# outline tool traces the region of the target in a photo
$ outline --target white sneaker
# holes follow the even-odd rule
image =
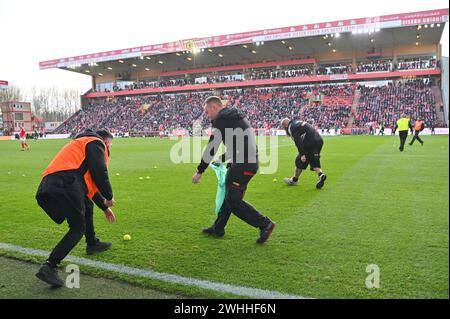
[[[291,179],[293,178],[287,178],[287,177],[282,180],[288,185],[291,186],[295,186],[299,183],[297,182],[299,181],[295,182]]]

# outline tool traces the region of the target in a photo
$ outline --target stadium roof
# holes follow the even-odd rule
[[[445,24],[448,20],[449,8],[443,9],[337,21],[310,24],[201,38],[189,39],[166,43],[83,55],[40,62],[40,69],[58,68],[95,76],[140,71],[152,71],[159,72],[182,70],[195,68],[258,62],[311,57],[318,53],[337,51],[349,51],[353,50],[366,51],[405,45],[423,45],[439,43]]]

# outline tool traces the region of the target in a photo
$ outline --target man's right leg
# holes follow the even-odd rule
[[[247,186],[250,181],[257,172],[257,166],[252,164],[245,166],[241,166],[235,169],[230,175],[233,179],[231,187],[225,199],[232,212],[243,221],[252,226],[260,229],[260,236],[257,241],[257,243],[264,243],[269,237],[275,227],[275,224],[268,217],[264,216],[249,203],[243,200]]]

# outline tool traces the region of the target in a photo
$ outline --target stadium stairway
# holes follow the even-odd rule
[[[435,103],[436,115],[436,119],[438,123],[445,123],[445,116],[443,110],[441,110],[441,105],[443,105],[443,102],[442,95],[440,87],[436,86],[432,86],[432,92],[434,96],[436,104]]]
[[[347,128],[351,128],[353,127],[354,119],[354,115],[356,114],[359,102],[360,96],[361,95],[360,90],[356,89],[354,93],[354,96],[351,110],[349,120],[347,126]]]

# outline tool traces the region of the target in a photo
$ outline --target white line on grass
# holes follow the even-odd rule
[[[280,292],[246,287],[214,282],[176,275],[149,270],[130,267],[124,265],[108,263],[69,255],[64,260],[77,264],[133,276],[142,277],[159,280],[166,282],[207,289],[223,293],[227,293],[246,297],[272,299],[308,299],[310,298],[294,295],[285,294]],[[44,250],[28,248],[6,243],[0,243],[0,249],[32,255],[45,257],[49,256],[49,252]]]

